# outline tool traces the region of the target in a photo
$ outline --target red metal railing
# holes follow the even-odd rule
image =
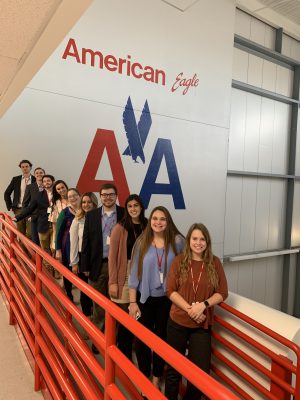
[[[244,367],[248,366],[260,376],[262,376],[270,383],[268,389],[251,375],[243,370],[217,349],[213,347],[213,355],[220,361],[225,364],[227,369],[238,375],[241,381],[250,386],[265,398],[273,400],[281,400],[290,399],[292,395],[294,399],[300,399],[300,350],[299,346],[256,321],[225,303],[221,303],[220,307],[238,321],[245,323],[245,329],[242,331],[216,314],[215,320],[220,326],[222,335],[215,330],[213,336],[216,342],[235,356],[235,359],[242,360]],[[268,338],[268,341],[279,345],[283,348],[290,349],[294,354],[296,360],[295,364],[288,358],[278,354],[273,351],[268,347],[246,333],[244,333],[252,327],[261,338]],[[217,367],[213,365],[212,369],[222,380],[244,398],[248,400],[255,399],[237,385]],[[250,349],[255,349],[257,358],[260,354],[267,359],[271,367],[269,369],[229,340],[224,337],[225,332],[232,338],[236,340],[239,344],[244,343]]]
[[[115,342],[116,321],[122,324],[176,369],[211,399],[222,400],[239,398],[211,377],[206,374],[107,299],[101,295],[17,231],[9,216],[0,212],[0,286],[7,300],[9,311],[9,320],[11,324],[17,323],[29,347],[34,366],[35,390],[43,390],[55,399],[141,399],[141,391],[150,399],[165,399],[164,395],[154,387],[148,379],[117,348]],[[259,398],[286,399],[292,394],[296,400],[300,400],[299,389],[299,347],[229,306],[222,303],[222,309],[291,349],[296,355],[296,364],[287,361],[253,339],[219,316],[215,317],[219,329],[212,333],[217,346],[213,347],[214,358],[211,370],[229,387],[243,399],[253,399],[239,383],[239,379],[256,388]],[[95,301],[106,311],[105,334],[99,331],[66,296],[64,292],[43,266],[44,259],[82,291]],[[232,343],[223,334],[228,332],[271,358],[272,368],[269,370]],[[218,348],[224,348],[255,368],[270,381],[269,390],[238,366]],[[103,358],[95,357],[81,334],[85,330],[100,352]],[[239,376],[238,382],[230,378],[230,370]],[[25,245],[29,254],[24,251],[19,242]],[[294,378],[295,385],[291,385],[291,374]],[[222,369],[218,368],[221,361]]]

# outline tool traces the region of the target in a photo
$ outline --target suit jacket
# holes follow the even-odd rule
[[[36,212],[37,230],[39,233],[43,233],[47,232],[50,228],[50,224],[51,224],[48,220],[49,215],[47,212],[50,205],[48,197],[46,190],[40,191],[37,197],[31,201],[28,207],[24,208],[20,214],[16,216],[17,222],[31,215],[35,210]]]
[[[89,279],[96,282],[101,272],[103,255],[103,247],[102,224],[102,207],[90,211],[91,212],[87,212],[84,226],[82,246],[81,259],[81,272],[89,272]],[[121,220],[123,216],[124,212],[124,208],[117,205],[116,207],[117,217],[117,222]]]
[[[22,208],[24,208],[28,207],[33,200],[37,199],[40,193],[39,187],[36,181],[33,184],[27,185],[24,196],[22,204]],[[32,221],[36,221],[38,212],[38,210],[36,209],[32,212],[31,217]]]
[[[22,175],[17,176],[13,177],[10,183],[6,189],[4,193],[4,199],[8,210],[18,208],[18,206],[21,194],[21,187]],[[31,180],[32,184],[36,180],[34,176],[32,174],[31,176]],[[13,201],[11,198],[12,192],[13,194]]]

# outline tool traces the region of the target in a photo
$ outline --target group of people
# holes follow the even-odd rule
[[[5,199],[8,209],[13,211],[19,229],[26,234],[26,225],[20,226],[21,222],[31,215],[31,231],[33,241],[52,254],[82,279],[111,300],[183,355],[188,351],[188,358],[208,374],[210,370],[211,344],[211,330],[214,306],[225,300],[228,294],[227,283],[223,268],[219,258],[213,255],[209,232],[203,224],[196,223],[191,226],[185,238],[178,230],[168,210],[162,206],[155,207],[150,213],[149,220],[145,216],[145,210],[141,197],[132,193],[126,200],[124,209],[117,205],[117,187],[112,183],[102,184],[99,193],[102,205],[98,208],[98,201],[94,193],[85,193],[81,196],[76,188],[69,189],[63,180],[55,181],[53,175],[46,175],[42,168],[35,168],[34,177],[30,175],[31,163],[25,159],[19,164],[23,175],[14,178],[5,192]],[[159,388],[164,374],[165,362],[140,340],[135,339],[135,349],[139,369]],[[104,328],[104,310],[82,292],[80,300],[83,313],[90,318],[103,332]],[[180,376],[172,366],[168,365],[165,376],[165,394],[168,399],[178,399]],[[118,327],[117,344],[120,350],[131,360],[133,337],[132,333],[120,324]],[[184,399],[201,399],[201,392],[188,382]],[[73,300],[71,283],[65,279],[64,284],[67,296]],[[99,353],[97,348],[93,343],[92,347],[93,353]],[[16,190],[15,184],[20,184],[20,191]],[[14,200],[10,197],[14,191]]]

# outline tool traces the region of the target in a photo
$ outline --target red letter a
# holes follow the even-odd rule
[[[77,185],[78,190],[82,193],[87,191],[98,192],[103,183],[111,182],[112,181],[95,180],[96,175],[104,152],[104,148],[106,148],[109,161],[113,178],[113,182],[116,186],[118,190],[118,197],[120,205],[123,206],[129,194],[129,190],[125,174],[121,160],[114,133],[112,130],[97,129],[93,142],[79,179]]]

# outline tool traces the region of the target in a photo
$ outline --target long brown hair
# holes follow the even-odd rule
[[[80,207],[76,214],[76,219],[78,220],[82,219],[85,215],[87,213],[83,210],[82,206],[83,198],[85,197],[89,197],[93,205],[93,208],[97,208],[98,206],[98,200],[96,196],[93,192],[85,192],[81,197],[80,203]]]
[[[212,251],[211,240],[209,232],[205,225],[201,223],[194,223],[189,229],[188,233],[187,233],[185,246],[183,252],[183,256],[180,264],[179,273],[179,283],[183,283],[187,278],[191,263],[192,259],[192,252],[190,246],[190,242],[193,231],[197,230],[201,231],[206,241],[207,246],[202,255],[204,266],[210,283],[215,290],[219,287],[219,278],[213,262],[213,255]]]
[[[153,232],[151,226],[151,221],[153,214],[157,211],[161,211],[165,216],[167,224],[166,223],[166,228],[164,231],[164,252],[165,256],[164,275],[166,274],[167,266],[167,258],[170,245],[175,255],[177,255],[177,251],[176,246],[175,239],[178,234],[182,236],[174,223],[172,218],[169,212],[165,207],[161,206],[156,206],[152,211],[149,218],[146,228],[137,240],[133,249],[133,253],[132,260],[138,248],[139,249],[138,266],[138,277],[140,280],[142,276],[143,262],[145,255],[152,243],[154,237]]]

